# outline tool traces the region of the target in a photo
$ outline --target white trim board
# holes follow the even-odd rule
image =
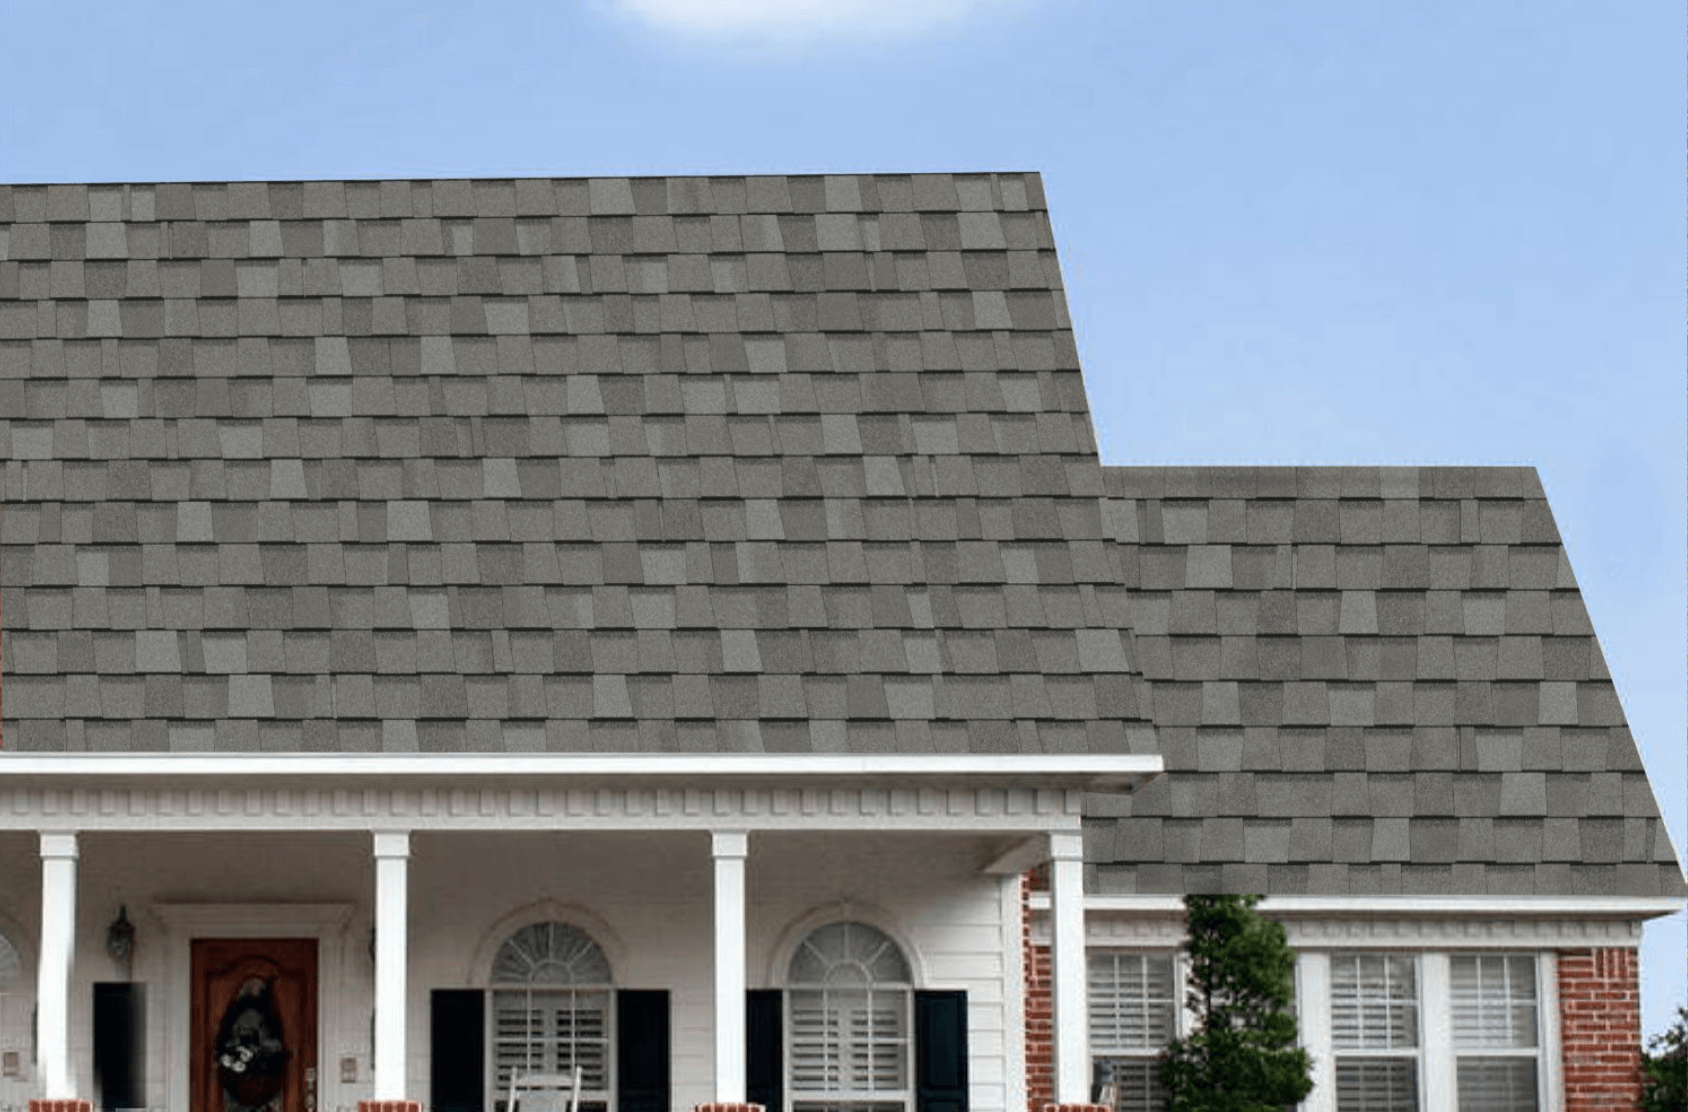
[[[1459,949],[1561,949],[1639,947],[1641,933],[1639,921],[1586,919],[1559,920],[1494,917],[1400,919],[1378,912],[1366,918],[1284,920],[1287,944],[1299,951],[1346,949],[1407,949],[1417,951]],[[1187,942],[1183,921],[1173,917],[1089,916],[1086,922],[1086,947],[1096,949],[1179,949]],[[1033,923],[1033,944],[1050,945],[1048,919],[1041,915]]]
[[[1392,898],[1291,897],[1262,900],[1257,909],[1283,922],[1289,944],[1299,950],[1362,948],[1432,949],[1639,947],[1643,920],[1674,910],[1676,901],[1657,898],[1483,897]],[[1176,897],[1086,897],[1086,945],[1098,948],[1180,948],[1185,940],[1182,900]],[[1049,944],[1048,895],[1039,892],[1032,897],[1034,943]]]
[[[309,831],[719,831],[885,831],[1020,834],[1078,830],[1082,821],[1083,791],[979,784],[961,787],[842,785],[742,786],[718,782],[701,789],[672,786],[578,786],[571,782],[347,784],[331,780],[295,784],[264,780],[217,784],[146,777],[102,786],[95,780],[50,786],[0,779],[0,830],[108,832]]]
[[[1504,915],[1542,917],[1581,917],[1611,919],[1653,918],[1681,912],[1688,902],[1677,897],[1549,896],[1386,896],[1360,895],[1352,896],[1267,896],[1256,907],[1261,914],[1276,916],[1363,916],[1368,918],[1392,916]],[[1182,897],[1164,895],[1086,895],[1085,906],[1088,913],[1140,913],[1183,914]],[[1031,894],[1033,911],[1048,909],[1048,893]]]
[[[244,783],[275,778],[332,778],[347,782],[365,778],[390,784],[396,779],[448,781],[514,779],[527,783],[550,777],[590,787],[604,781],[638,781],[641,787],[657,786],[663,779],[714,786],[767,786],[771,782],[819,787],[823,781],[928,787],[943,784],[974,787],[1013,786],[1045,789],[1130,792],[1165,769],[1161,757],[1144,755],[1074,754],[571,754],[192,754],[18,753],[0,753],[0,778],[22,777],[143,779],[226,778]]]

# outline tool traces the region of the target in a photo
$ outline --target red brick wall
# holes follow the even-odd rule
[[[1564,1112],[1608,1112],[1634,1109],[1640,1097],[1640,1019],[1637,951],[1625,947],[1558,952],[1558,986],[1565,1096]]]
[[[1025,1009],[1028,1112],[1039,1112],[1054,1099],[1054,1052],[1052,1028],[1052,987],[1049,947],[1032,944],[1030,896],[1032,889],[1032,873],[1021,877],[1021,898],[1023,963],[1025,979]]]

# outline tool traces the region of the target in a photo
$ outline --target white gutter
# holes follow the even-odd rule
[[[1683,911],[1686,900],[1672,897],[1562,896],[1365,896],[1268,896],[1257,905],[1258,912],[1272,916],[1351,916],[1369,918],[1388,916],[1440,916],[1499,915],[1514,917],[1653,918]],[[1146,913],[1156,915],[1183,914],[1182,897],[1159,895],[1125,896],[1086,895],[1086,912],[1102,914]],[[1032,893],[1031,906],[1034,911],[1047,911],[1050,902],[1047,893]]]
[[[506,754],[328,754],[162,753],[140,754],[0,752],[0,783],[42,779],[180,780],[186,778],[378,778],[384,781],[422,779],[566,778],[576,780],[670,779],[719,786],[747,781],[795,781],[836,780],[886,782],[916,780],[1032,788],[1131,792],[1164,770],[1161,757],[1140,755],[838,754]]]

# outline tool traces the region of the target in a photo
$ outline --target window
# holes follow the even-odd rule
[[[787,1062],[793,1112],[900,1112],[910,1106],[910,1047],[912,984],[908,963],[898,945],[880,930],[862,923],[842,922],[815,929],[798,947],[788,969]]]
[[[1330,1000],[1332,1049],[1335,1060],[1336,1095],[1338,1112],[1416,1112],[1419,1106],[1419,1007],[1415,960],[1411,956],[1361,953],[1332,955],[1330,959]]]
[[[486,1072],[493,1088],[488,1105],[504,1112],[513,1074],[566,1073],[578,1066],[582,1071],[581,1105],[585,1109],[608,1109],[612,1084],[612,979],[609,964],[599,946],[584,932],[563,923],[545,922],[524,927],[504,942],[495,955],[491,976],[488,1044],[492,1067]]]
[[[1162,1112],[1169,1100],[1160,1080],[1160,1057],[1177,1033],[1179,1006],[1174,955],[1132,952],[1092,952],[1088,958],[1088,998],[1090,1049],[1092,1054],[1094,1099],[1124,1112]]]
[[[1539,1046],[1539,1016],[1535,959],[1530,955],[1464,954],[1450,957],[1450,988],[1458,1096],[1460,1112],[1535,1112],[1538,1108]]]
[[[1311,1099],[1302,1107],[1357,1112],[1542,1112],[1544,1077],[1552,1067],[1542,1033],[1541,964],[1536,955],[1499,952],[1398,951],[1334,952],[1313,950],[1297,954],[1301,1037],[1319,1069],[1333,1079],[1332,1093]]]
[[[0,1088],[7,1080],[21,1078],[25,1064],[34,1060],[29,992],[20,952],[4,934],[0,932]]]

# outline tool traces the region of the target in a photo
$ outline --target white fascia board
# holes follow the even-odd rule
[[[948,754],[471,754],[429,755],[353,754],[158,754],[21,753],[0,753],[0,782],[26,780],[179,781],[189,779],[251,781],[261,779],[375,779],[386,783],[448,780],[470,782],[547,779],[596,782],[671,781],[712,788],[748,783],[781,782],[814,786],[829,782],[1031,788],[1129,793],[1164,770],[1161,757],[1144,755]]]
[[[1263,914],[1280,917],[1360,917],[1367,918],[1458,917],[1475,915],[1556,918],[1569,917],[1615,919],[1657,918],[1684,910],[1685,900],[1671,897],[1555,896],[1364,896],[1293,896],[1265,897],[1256,907]],[[1085,902],[1087,912],[1102,914],[1116,913],[1183,914],[1182,897],[1161,895],[1120,896],[1088,895]],[[1046,893],[1033,893],[1030,901],[1033,911],[1046,911],[1049,903]]]

